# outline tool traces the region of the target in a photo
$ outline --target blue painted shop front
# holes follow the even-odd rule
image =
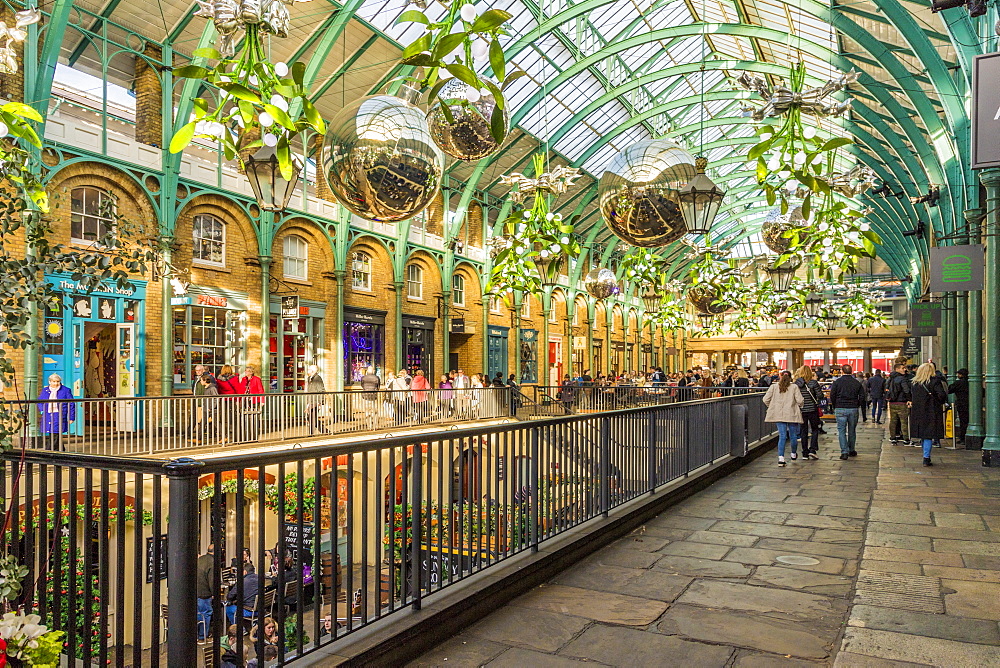
[[[130,398],[142,394],[145,377],[145,330],[135,325],[145,319],[146,281],[133,280],[124,288],[113,282],[106,283],[89,292],[69,274],[52,274],[45,277],[47,283],[64,295],[62,309],[45,309],[43,331],[43,386],[51,373],[58,373],[76,398]],[[70,434],[82,434],[85,425],[112,426],[121,431],[133,431],[139,428],[134,402],[127,401],[89,403],[83,406],[77,420],[71,425]]]

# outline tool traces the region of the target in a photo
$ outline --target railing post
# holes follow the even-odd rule
[[[648,472],[649,490],[651,495],[655,493],[657,479],[656,472],[657,418],[657,411],[653,407],[650,411],[648,421]]]
[[[531,502],[530,511],[530,534],[531,552],[538,552],[538,546],[540,538],[540,520],[539,516],[540,502],[539,469],[538,460],[540,452],[539,443],[539,430],[536,426],[531,431],[531,447],[529,484],[531,484],[529,498]]]
[[[601,418],[599,448],[600,446],[600,470],[600,487],[602,516],[607,518],[610,506],[610,417]]]
[[[411,473],[412,482],[411,487],[411,557],[411,567],[410,571],[412,604],[412,610],[421,610],[421,558],[422,550],[421,541],[423,536],[422,517],[422,447],[419,443],[413,446],[414,451]],[[428,520],[430,519],[430,507]]]
[[[169,502],[168,547],[168,572],[167,576],[169,645],[168,668],[188,668],[198,664],[197,623],[197,585],[198,531],[198,509],[197,486],[198,475],[204,463],[187,458],[177,458],[164,465],[168,481]]]

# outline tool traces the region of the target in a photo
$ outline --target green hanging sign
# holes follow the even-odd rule
[[[984,286],[985,266],[984,245],[964,245],[962,246],[942,246],[931,248],[930,259],[930,292],[957,292],[982,290]]]

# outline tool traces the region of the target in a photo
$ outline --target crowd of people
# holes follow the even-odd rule
[[[955,426],[956,443],[963,444],[969,418],[967,369],[960,369],[950,387],[944,374],[931,362],[916,366],[899,362],[888,376],[877,370],[873,373],[854,373],[851,365],[842,365],[825,394],[819,378],[809,366],[803,366],[794,372],[781,371],[776,382],[769,386],[763,400],[767,408],[765,421],[778,424],[778,465],[784,467],[786,447],[793,461],[798,458],[797,445],[801,438],[803,459],[815,459],[825,405],[836,420],[841,461],[856,457],[856,431],[859,421],[869,422],[869,407],[873,423],[882,425],[887,411],[889,436],[891,445],[911,445],[923,448],[923,466],[932,466],[931,451],[945,436],[945,408],[953,394],[957,418]]]

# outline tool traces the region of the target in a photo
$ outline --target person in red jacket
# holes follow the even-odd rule
[[[425,376],[423,370],[417,368],[410,387],[413,393],[412,397],[414,404],[418,423],[423,421],[426,414],[426,410],[428,399],[428,390],[432,389],[429,381]]]
[[[263,383],[260,377],[256,375],[256,370],[254,366],[248,365],[244,368],[244,373],[240,380],[245,398],[243,403],[241,419],[242,425],[241,433],[243,441],[256,441],[259,437],[261,426],[263,407],[265,400],[265,392]]]
[[[219,395],[223,397],[229,396],[234,398],[220,401],[219,422],[220,444],[227,444],[236,441],[235,428],[237,424],[240,410],[239,402],[235,398],[244,393],[244,387],[242,381],[230,365],[223,365],[216,379],[216,385]]]

